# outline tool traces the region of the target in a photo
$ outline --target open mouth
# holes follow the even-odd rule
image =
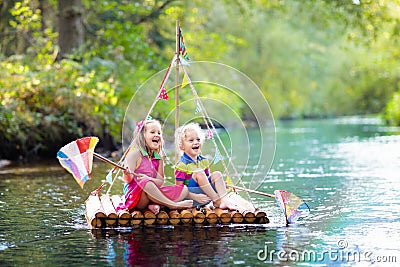
[[[160,141],[159,139],[153,139],[152,142],[153,144],[158,145]]]
[[[195,150],[199,149],[201,147],[199,146],[193,146],[192,149]]]

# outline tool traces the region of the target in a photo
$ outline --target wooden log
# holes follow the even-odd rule
[[[236,211],[232,211],[231,214],[231,219],[232,223],[242,223],[244,219],[242,214],[240,212]]]
[[[180,218],[181,216],[181,222],[184,224],[191,224],[193,220],[193,215],[191,211],[187,210],[182,210],[180,216],[181,214]]]
[[[159,212],[156,216],[156,224],[160,225],[164,225],[168,224],[169,218],[169,216],[167,212],[163,211],[159,211]]]
[[[181,220],[181,216],[179,212],[180,211],[175,210],[171,210],[169,213],[169,222],[173,225],[177,225],[179,224]]]
[[[144,220],[144,216],[142,212],[138,210],[135,210],[131,212],[131,225],[138,225],[142,224],[143,220]]]
[[[217,215],[220,222],[220,223],[225,224],[227,224],[231,222],[231,215],[229,211],[230,210],[226,210],[219,208],[217,208],[214,210]]]
[[[247,223],[254,223],[256,220],[255,214],[251,211],[245,211],[241,214],[243,214],[244,221]]]
[[[150,225],[154,224],[156,220],[156,216],[153,212],[149,210],[145,210],[143,214],[144,220],[143,219],[144,225]]]
[[[121,226],[128,226],[130,222],[132,217],[130,213],[126,210],[121,210],[117,213],[118,217],[118,224]]]
[[[266,216],[259,219],[259,224],[268,224],[270,221],[268,217]]]
[[[193,219],[194,223],[197,224],[203,224],[205,220],[205,214],[201,211],[203,210],[197,209],[192,209]]]
[[[118,218],[118,224],[121,226],[128,226],[130,222],[131,218],[131,214],[126,210],[121,210],[117,212]],[[111,195],[111,200],[114,207],[116,209],[122,201],[121,197],[118,195],[113,195],[112,197]]]
[[[90,195],[86,201],[85,204],[86,211],[85,214],[86,219],[88,223],[91,228],[98,228],[102,227],[105,222],[105,218],[107,217],[105,213],[99,197],[98,195]]]
[[[257,211],[255,212],[256,222],[260,224],[264,224],[269,223],[269,220],[265,212],[261,211]]]
[[[107,226],[116,226],[117,224],[118,215],[117,214],[114,207],[109,195],[102,195],[100,198],[105,213],[107,217],[105,220]]]
[[[218,221],[218,217],[216,213],[212,210],[209,208],[205,208],[206,214],[205,213],[206,221],[210,224],[216,224]]]

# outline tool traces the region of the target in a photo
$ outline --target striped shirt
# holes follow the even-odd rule
[[[210,163],[210,161],[206,158],[200,155],[197,156],[197,162],[190,158],[185,152],[175,166],[175,175],[176,181],[178,181],[182,182],[189,187],[197,187],[199,186],[196,181],[192,179],[192,176],[193,172],[200,169],[204,171],[207,177],[209,177],[210,173],[209,169]]]

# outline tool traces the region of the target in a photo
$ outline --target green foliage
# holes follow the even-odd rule
[[[393,125],[400,126],[400,91],[395,93],[391,99],[388,103],[385,110],[384,116],[383,116],[386,121],[390,124]]]
[[[24,158],[35,155],[38,151],[51,156],[65,143],[79,137],[87,135],[98,135],[101,140],[106,136],[111,135],[115,141],[119,142],[124,109],[135,90],[156,65],[158,67],[157,59],[149,45],[144,41],[145,37],[144,31],[142,26],[129,23],[110,23],[101,28],[98,20],[96,37],[89,40],[86,49],[76,51],[83,58],[82,62],[73,61],[74,55],[58,63],[54,62],[57,49],[56,42],[57,35],[49,29],[32,33],[36,45],[32,46],[25,55],[6,58],[1,62],[0,77],[1,96],[0,127],[7,130],[0,132],[1,148],[0,157],[15,158]],[[41,27],[40,22],[40,12],[32,12],[25,1],[23,5],[17,1],[12,13],[16,18],[12,25],[15,29],[26,31],[34,31]]]
[[[213,58],[206,53],[201,53],[202,59],[222,62],[238,68],[252,78],[265,94],[272,108],[276,118],[318,117],[354,114],[376,113],[382,111],[393,92],[397,91],[399,74],[394,70],[398,69],[399,55],[398,49],[399,37],[397,33],[399,28],[398,1],[362,1],[361,5],[352,4],[351,1],[316,1],[253,1],[229,6],[223,1],[199,1],[188,7],[188,11],[195,10],[198,17],[208,19],[204,22],[203,31],[212,33],[208,36],[213,42],[212,48],[222,49]],[[190,17],[195,15],[189,13],[189,19],[185,19],[185,23],[199,31],[198,20],[192,23]],[[217,33],[220,39],[213,39],[213,33]],[[204,9],[195,8],[196,5],[203,5]]]

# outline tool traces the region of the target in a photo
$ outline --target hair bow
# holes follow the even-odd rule
[[[146,120],[143,120],[136,122],[136,126],[138,130],[138,132],[140,132],[144,125],[145,121],[149,121],[154,120],[151,116],[148,116]]]

